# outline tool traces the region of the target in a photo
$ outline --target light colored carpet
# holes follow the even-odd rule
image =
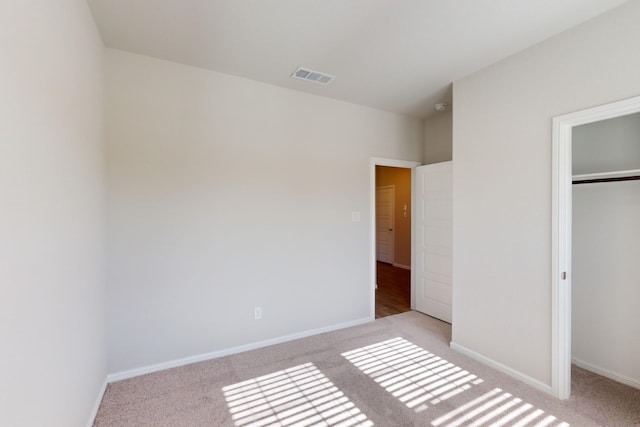
[[[640,426],[640,391],[614,382],[578,368],[573,369],[573,396],[566,401],[560,401],[451,350],[449,325],[416,312],[409,312],[380,319],[368,324],[235,355],[124,380],[109,385],[95,421],[95,426],[243,426],[284,425],[301,426],[315,425],[368,426],[471,426],[478,425],[529,426]]]

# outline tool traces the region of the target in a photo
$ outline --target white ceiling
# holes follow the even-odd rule
[[[450,100],[450,86],[452,82],[619,5],[627,0],[258,0],[88,0],[106,46],[244,77],[280,86],[422,118],[432,112],[435,103]],[[337,76],[329,86],[288,78],[299,65]]]

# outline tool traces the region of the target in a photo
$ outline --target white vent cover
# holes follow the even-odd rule
[[[298,67],[295,72],[291,75],[291,79],[292,78],[309,81],[320,84],[325,85],[329,84],[335,77],[335,76],[315,71],[302,67]]]

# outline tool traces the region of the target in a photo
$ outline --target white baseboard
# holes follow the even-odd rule
[[[300,332],[257,342],[235,347],[188,357],[165,362],[120,372],[107,375],[107,382],[110,383],[150,373],[190,364],[213,359],[282,343],[324,333],[368,323],[374,320],[370,317],[365,318],[321,328]]]
[[[88,420],[87,427],[92,427],[98,412],[100,405],[102,401],[108,385],[107,379],[105,379],[99,391],[95,402],[91,412]]]
[[[528,385],[546,393],[552,394],[551,386],[544,383],[507,366],[500,363],[458,344],[451,342],[450,347],[454,350],[482,363],[496,370],[504,373]]]
[[[572,363],[579,367],[592,372],[601,376],[611,379],[615,381],[635,388],[640,390],[640,380],[631,378],[621,374],[619,374],[607,369],[599,367],[590,363],[576,358],[572,358]]]
[[[411,270],[411,267],[406,265],[395,263],[391,264],[395,267],[402,268],[402,269]]]

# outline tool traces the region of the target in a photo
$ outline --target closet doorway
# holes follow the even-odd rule
[[[640,388],[640,367],[636,362],[640,349],[638,339],[640,313],[633,304],[640,299],[640,268],[637,261],[640,257],[640,185],[640,97],[554,118],[553,141],[553,231],[552,294],[552,391],[558,398],[565,399],[571,395],[571,363],[622,383]]]
[[[640,170],[640,112],[574,127],[572,138],[572,162],[573,172],[572,205],[572,364],[588,371],[640,389],[640,365],[637,358],[640,353],[640,311],[637,306],[640,299]]]

